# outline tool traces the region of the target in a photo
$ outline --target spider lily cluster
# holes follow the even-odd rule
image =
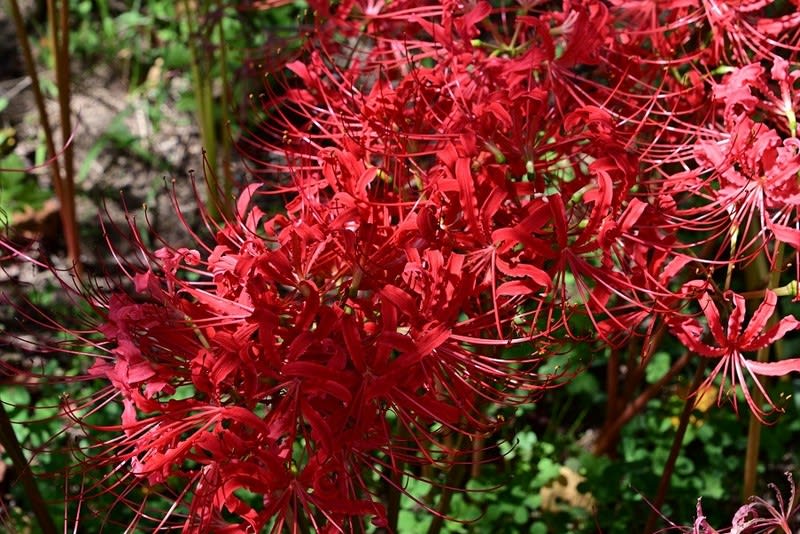
[[[778,314],[780,298],[796,296],[796,258],[799,247],[800,145],[797,135],[800,22],[797,2],[609,1],[521,2],[498,6],[485,2],[355,1],[309,1],[310,32],[285,68],[268,76],[258,105],[265,118],[241,143],[252,174],[229,221],[208,224],[215,238],[152,250],[139,246],[145,267],[122,266],[133,290],[86,294],[103,319],[90,376],[107,379],[124,408],[117,438],[93,450],[82,465],[111,466],[110,485],[125,505],[132,487],[152,488],[176,501],[153,525],[178,525],[188,532],[259,532],[266,528],[335,532],[394,526],[386,495],[404,491],[403,476],[427,479],[431,469],[446,470],[469,461],[473,448],[504,422],[487,408],[529,402],[563,381],[539,370],[543,362],[573,341],[615,351],[633,342],[646,348],[670,336],[689,351],[681,366],[707,359],[713,368],[701,388],[720,380],[719,404],[739,391],[760,421],[782,410],[762,380],[800,370],[797,357],[770,362],[754,357],[800,326],[800,320]],[[270,197],[286,200],[277,213],[266,213]],[[758,305],[748,322],[745,299]],[[255,2],[255,7],[268,8],[279,2]]]

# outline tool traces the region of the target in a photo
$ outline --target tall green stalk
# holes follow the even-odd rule
[[[232,99],[229,82],[227,46],[222,17],[218,22],[217,27],[220,44],[220,53],[219,57],[221,73],[222,88],[221,115],[224,128],[222,132],[222,147],[221,162],[223,183],[221,192],[223,197],[222,209],[227,217],[232,215],[233,190],[232,151],[229,110],[231,109]],[[223,10],[222,0],[217,0],[218,9]]]
[[[211,69],[215,61],[222,61],[222,81],[225,85],[227,72],[225,65],[227,60],[221,19],[216,22],[222,48],[218,58],[211,52],[201,54],[195,40],[199,35],[193,19],[199,11],[202,17],[208,13],[209,6],[207,2],[203,2],[203,7],[192,10],[189,0],[183,0],[183,14],[186,20],[188,48],[190,52],[192,84],[195,96],[197,118],[200,128],[205,160],[209,163],[206,175],[207,187],[207,209],[212,218],[229,215],[232,211],[232,177],[229,169],[230,159],[230,143],[226,144],[223,138],[223,163],[222,184],[219,178],[218,140],[217,125],[214,116],[214,107]],[[229,104],[228,94],[224,88],[222,100],[225,115]]]
[[[761,430],[762,425],[755,414],[751,412],[749,417],[747,446],[746,450],[742,493],[744,500],[755,493]],[[773,289],[779,286],[784,252],[784,244],[778,243],[774,263],[769,273],[767,289]],[[768,346],[759,350],[756,357],[758,362],[766,362],[769,357],[770,347]],[[753,401],[755,405],[760,405],[764,399],[760,391],[756,389],[753,393]],[[775,323],[775,312],[768,320],[768,327]]]
[[[454,462],[447,473],[445,481],[441,486],[441,490],[436,511],[426,534],[438,534],[442,531],[446,518],[450,512],[450,507],[453,495],[457,488],[462,488],[467,481],[466,474],[466,465],[462,462]],[[463,435],[459,435],[453,448],[455,450],[460,450],[464,439]]]

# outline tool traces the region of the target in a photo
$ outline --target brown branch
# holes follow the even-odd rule
[[[685,433],[697,400],[696,396],[690,395],[686,400],[673,441],[667,461],[663,469],[656,496],[651,503],[652,509],[644,529],[644,534],[650,534],[654,532],[656,523],[660,514],[660,510],[664,503],[676,462],[681,450]],[[706,360],[702,359],[696,371],[690,391],[695,392],[703,382],[706,365]]]
[[[612,422],[605,427],[595,443],[594,452],[595,455],[607,454],[612,444],[616,442],[616,438],[622,427],[636,415],[641,412],[649,401],[662,391],[664,386],[670,382],[689,362],[689,353],[684,353],[673,365],[667,373],[638,396],[633,402],[629,403],[624,411]]]

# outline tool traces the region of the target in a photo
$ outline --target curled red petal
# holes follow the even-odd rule
[[[705,291],[699,295],[698,300],[700,306],[705,316],[713,337],[718,343],[725,344],[726,337],[722,328],[719,311],[710,296]]]
[[[750,343],[759,333],[763,331],[767,324],[767,322],[773,313],[777,302],[777,296],[772,290],[766,290],[764,300],[753,315],[740,340],[742,344]]]
[[[800,372],[800,358],[792,358],[773,362],[761,362],[750,360],[745,360],[746,367],[754,374],[762,376],[784,376],[792,372]]]

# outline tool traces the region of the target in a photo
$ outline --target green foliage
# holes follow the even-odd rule
[[[513,424],[498,444],[498,456],[481,467],[478,478],[469,478],[463,483],[467,491],[453,495],[449,513],[467,523],[445,523],[442,532],[478,534],[484,532],[536,533],[587,533],[625,534],[643,529],[667,459],[685,398],[677,387],[650,401],[644,410],[624,427],[615,456],[595,456],[584,443],[590,443],[597,409],[604,406],[604,389],[598,371],[603,370],[604,358],[595,362],[578,364],[585,371],[561,389],[550,391],[540,404],[524,406],[505,416]],[[742,503],[738,490],[744,463],[747,429],[746,411],[739,416],[725,406],[717,408],[715,395],[703,401],[693,413],[674,472],[663,513],[679,525],[693,521],[698,496],[703,498],[704,509],[712,525],[724,527]],[[781,478],[783,472],[798,462],[792,443],[800,428],[800,401],[786,402],[780,424],[762,428],[764,483]],[[398,532],[427,532],[431,513],[408,497],[403,499]],[[654,354],[646,375],[646,383],[656,382],[670,367],[670,354],[663,352]],[[548,492],[564,486],[566,472],[578,475],[585,480],[571,487],[578,492],[562,492],[555,507],[546,500]],[[775,386],[782,398],[800,398],[800,380],[784,380]],[[417,482],[406,487],[416,497],[424,496],[427,506],[436,506],[435,491]],[[555,358],[547,364],[548,370],[576,371],[565,356]]]
[[[14,153],[9,154],[0,158],[0,224],[5,225],[10,222],[10,217],[15,213],[23,212],[27,209],[39,209],[50,196],[49,192],[39,187],[34,176],[23,171],[27,167],[21,157]],[[0,145],[2,145],[4,133],[0,130]]]
[[[199,10],[193,14],[192,25],[197,26],[195,34],[191,34],[182,1],[138,0],[111,3],[107,0],[70,0],[70,8],[73,31],[71,35],[71,53],[76,60],[92,63],[100,63],[122,68],[133,89],[147,81],[148,72],[155,67],[187,75],[191,64],[191,53],[187,44],[190,40],[206,48],[213,49],[220,46],[219,35],[211,30],[211,21],[220,21],[226,40],[228,68],[230,73],[243,65],[247,54],[264,46],[279,33],[296,26],[298,13],[307,5],[301,1],[277,9],[245,12],[235,9],[235,3],[202,0],[194,6]],[[210,70],[203,75],[219,81],[222,70],[219,60],[209,64]],[[189,100],[193,97],[188,90],[184,96]]]
[[[12,152],[16,143],[16,131],[12,128],[0,128],[0,208],[2,208],[2,213],[7,216],[8,211],[15,211],[15,201],[23,191],[19,184],[20,180],[24,178],[24,173],[20,171],[24,166],[22,160]],[[8,106],[8,100],[0,97],[0,113]],[[13,169],[21,169],[17,172]]]

